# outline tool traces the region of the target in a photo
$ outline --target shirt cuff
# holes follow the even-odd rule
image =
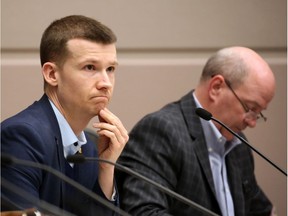
[[[115,187],[114,186],[113,191],[110,201],[111,201],[115,202],[117,198],[116,195],[117,192]]]

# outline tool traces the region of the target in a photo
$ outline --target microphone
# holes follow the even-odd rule
[[[45,216],[48,212],[50,216],[51,212],[54,216],[77,216],[57,207],[43,200],[39,200],[34,196],[33,196],[26,191],[21,188],[16,186],[5,179],[1,177],[1,185],[14,193],[22,197],[30,200],[32,204],[33,203],[38,203],[36,204],[41,210],[45,211]],[[12,204],[13,202],[9,201],[11,200],[5,199]],[[41,214],[42,216],[42,211]]]
[[[206,213],[207,215],[218,216],[220,216],[211,211],[194,202],[179,194],[173,191],[166,187],[165,187],[158,183],[136,172],[129,168],[118,163],[111,162],[111,161],[98,158],[88,157],[86,157],[81,154],[77,154],[73,155],[67,156],[67,161],[71,163],[82,163],[88,161],[96,161],[100,162],[107,163],[113,166],[117,169],[133,176],[141,180],[145,181],[145,182],[154,186],[161,191],[174,198],[190,206],[199,210],[203,213]]]
[[[210,120],[216,121],[218,123],[222,126],[239,139],[244,143],[247,145],[264,159],[277,169],[282,173],[287,176],[287,174],[284,170],[279,167],[269,159],[256,149],[252,146],[242,137],[233,131],[227,126],[223,123],[217,119],[213,117],[211,113],[206,110],[202,108],[196,108],[195,113],[200,117],[205,120],[209,121]]]
[[[80,191],[92,198],[98,202],[122,216],[130,216],[128,213],[115,206],[111,203],[106,200],[95,193],[93,193],[88,189],[80,184],[57,170],[43,164],[37,163],[31,161],[18,159],[9,155],[6,155],[2,154],[1,157],[1,163],[8,164],[6,165],[18,164],[24,166],[26,166],[40,169],[50,173],[69,184],[76,188]]]

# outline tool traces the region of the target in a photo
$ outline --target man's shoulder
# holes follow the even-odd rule
[[[51,122],[55,122],[56,117],[53,113],[53,112],[52,108],[47,99],[47,101],[46,102],[42,98],[38,101],[36,101],[18,113],[8,118],[1,122],[1,131],[5,129],[10,128],[32,126],[37,129],[37,128],[41,128],[46,127],[51,124],[48,123]]]

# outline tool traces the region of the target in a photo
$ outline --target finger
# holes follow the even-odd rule
[[[104,108],[104,109],[100,111],[99,116],[99,120],[102,122],[107,122],[108,124],[115,125],[118,129],[122,135],[124,138],[125,136],[126,141],[128,141],[128,133],[126,129],[123,125],[119,118],[116,116],[110,111],[106,108]],[[92,126],[94,126],[98,128],[102,128],[102,127],[112,131],[114,131],[113,128],[111,128],[109,129],[107,125],[99,123],[97,125],[97,123]]]
[[[100,129],[96,132],[100,135],[102,135],[107,134],[103,132],[107,131],[110,132],[117,138],[118,142],[122,143],[126,143],[127,139],[126,141],[126,136],[123,136],[122,132],[114,125],[113,125],[106,123],[96,123],[94,124],[98,126],[96,127]],[[110,135],[109,138],[111,137]]]
[[[101,130],[100,132],[99,130],[99,135],[101,135],[109,138],[110,140],[109,148],[116,150],[117,153],[115,154],[119,155],[121,151],[122,151],[124,147],[126,142],[125,141],[123,137],[122,136],[118,136],[118,138],[113,132],[106,130]]]
[[[100,112],[98,116],[99,122],[106,122],[103,118],[102,116],[101,118]]]
[[[100,117],[99,119],[101,122],[105,122],[118,126],[118,125],[122,125],[122,124],[119,118],[106,108],[102,109],[99,113]]]
[[[95,123],[93,126],[98,128],[97,133],[99,136],[102,135],[107,136],[105,137],[111,138],[111,142],[115,142],[113,140],[114,137],[118,140],[116,141],[124,145],[126,144],[129,138],[129,137],[127,133],[123,135],[123,132],[119,131],[117,127],[113,125],[110,125],[106,123]],[[112,138],[112,134],[114,135]],[[109,134],[112,133],[111,135]],[[108,133],[109,132],[111,133]]]

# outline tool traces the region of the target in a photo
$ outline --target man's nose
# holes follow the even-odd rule
[[[97,83],[97,87],[101,89],[101,88],[105,88],[109,89],[112,88],[112,83],[109,76],[108,77],[108,73],[106,71],[102,71],[100,75],[99,73],[99,81]]]

